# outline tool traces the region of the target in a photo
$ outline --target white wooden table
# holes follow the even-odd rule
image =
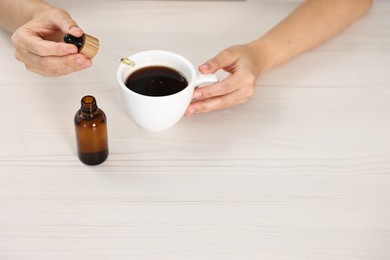
[[[148,132],[136,126],[126,114],[115,79],[117,62],[101,55],[94,58],[94,66],[86,71],[59,78],[46,78],[26,71],[23,65],[15,60],[13,47],[6,32],[0,32],[0,260],[35,259],[125,259],[140,260],[183,259],[350,260],[390,260],[390,18],[390,1],[376,0],[371,12],[333,40],[261,77],[257,85],[257,93],[248,103],[221,111],[183,119],[172,129],[159,133]],[[56,0],[56,4],[68,10],[86,32],[99,38],[103,49],[125,56],[141,50],[162,49],[181,53],[197,66],[228,46],[249,41],[264,33],[297,6],[297,1],[107,1],[62,1]],[[77,159],[72,119],[84,94],[93,94],[108,117],[110,156],[104,164],[96,167],[85,166]]]

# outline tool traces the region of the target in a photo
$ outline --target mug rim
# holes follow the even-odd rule
[[[137,68],[132,68],[130,73],[125,77],[127,78],[130,74],[143,68],[154,66],[161,66],[176,70],[186,78],[188,82],[187,86],[183,89],[178,92],[169,95],[159,96],[150,96],[142,94],[135,92],[127,87],[125,83],[122,79],[122,74],[124,69],[128,68],[129,65],[121,63],[117,69],[117,81],[121,88],[127,93],[140,97],[149,99],[152,98],[162,98],[171,96],[176,95],[185,91],[192,84],[193,84],[196,77],[196,71],[193,65],[188,59],[181,55],[177,53],[169,51],[156,49],[154,50],[148,50],[137,52],[131,55],[127,56],[130,60],[133,60],[139,56],[144,56],[152,54],[158,54],[169,55],[181,60],[186,64],[190,71],[191,75],[191,80],[187,79],[187,75],[183,75],[184,73],[176,68],[171,67],[167,65],[158,65],[160,64],[152,65],[143,65],[138,68],[136,63],[135,66]]]

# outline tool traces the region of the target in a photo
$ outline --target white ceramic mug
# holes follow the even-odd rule
[[[217,82],[218,78],[213,74],[197,74],[194,66],[185,58],[175,53],[159,50],[147,50],[127,57],[136,64],[133,67],[125,64],[120,64],[117,71],[117,79],[127,111],[131,118],[140,126],[145,129],[152,131],[163,131],[175,125],[183,116],[192,99],[192,97],[195,87],[203,84]],[[173,69],[181,73],[186,79],[188,83],[187,87],[181,91],[174,94],[163,96],[148,96],[136,93],[128,88],[125,83],[130,74],[142,68],[151,66],[161,66]]]

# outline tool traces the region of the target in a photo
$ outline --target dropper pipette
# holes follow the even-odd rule
[[[79,52],[83,54],[88,58],[92,59],[98,52],[99,48],[99,40],[96,38],[87,34],[82,34],[84,35],[80,37],[76,37],[72,35],[68,34],[67,33],[64,37],[64,42],[73,44],[78,48]],[[135,65],[134,61],[130,60],[129,58],[123,57],[119,59],[116,58],[115,55],[105,51],[102,52],[101,48],[100,50],[100,54],[109,58],[117,60],[122,63],[133,67]]]

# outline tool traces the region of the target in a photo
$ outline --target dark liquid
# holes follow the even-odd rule
[[[78,157],[79,155],[79,158],[84,164],[89,165],[96,165],[100,164],[106,160],[108,156],[108,150],[105,150],[103,151],[91,153],[87,153],[79,152]]]
[[[107,121],[105,113],[97,105],[96,99],[92,96],[89,95],[82,98],[80,110],[77,111],[74,120],[78,155],[80,160],[87,165],[97,165],[105,161],[109,153],[108,148]]]
[[[126,80],[125,85],[131,90],[137,93],[148,96],[164,96],[174,94],[181,91],[187,87],[188,83],[186,79],[182,74],[175,70],[167,67],[159,66],[153,66],[149,67],[142,68],[132,73]]]

